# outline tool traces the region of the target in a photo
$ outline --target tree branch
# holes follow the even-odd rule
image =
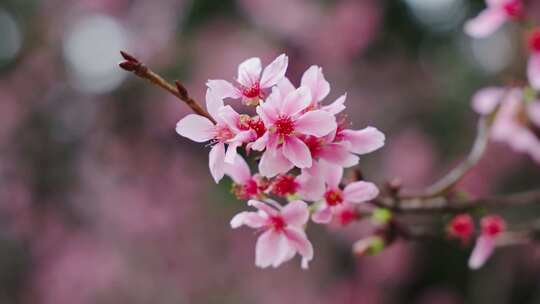
[[[472,148],[465,160],[441,179],[429,187],[421,193],[411,194],[403,193],[405,194],[399,196],[404,199],[410,199],[414,198],[417,199],[432,198],[448,194],[454,187],[478,162],[482,158],[487,146],[489,138],[489,125],[487,120],[485,117],[481,117],[478,122],[477,129],[477,134]]]
[[[189,96],[187,89],[178,81],[176,81],[174,86],[159,75],[147,67],[136,58],[122,50],[120,53],[125,60],[118,64],[120,67],[125,70],[133,73],[139,77],[144,79],[164,89],[185,103],[196,113],[207,118],[215,124],[216,122],[212,116],[195,100]]]

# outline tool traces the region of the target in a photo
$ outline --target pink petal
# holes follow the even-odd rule
[[[229,105],[219,108],[217,117],[219,117],[221,121],[225,123],[229,128],[235,131],[239,131],[238,124],[239,126],[240,115]]]
[[[259,171],[262,176],[269,177],[273,177],[279,174],[285,173],[292,169],[295,166],[286,158],[285,158],[281,152],[275,152],[271,150],[266,150],[263,154],[259,162]]]
[[[285,138],[282,150],[284,156],[298,168],[307,168],[312,166],[312,159],[310,151],[306,144],[302,141],[296,137],[292,136],[289,136]]]
[[[214,119],[219,120],[219,111],[224,105],[222,98],[219,98],[211,89],[207,89],[205,98],[206,100],[206,107],[208,111],[208,112]]]
[[[483,38],[488,36],[493,33],[499,28],[500,28],[507,19],[508,18],[506,14],[503,9],[499,8],[488,8],[483,11],[476,17],[468,21],[465,25],[464,29],[467,34],[472,37],[477,38]]]
[[[492,254],[494,250],[495,246],[495,241],[493,237],[481,235],[477,240],[474,248],[468,262],[469,268],[476,270],[483,266]]]
[[[313,101],[318,102],[322,100],[329,94],[330,88],[330,84],[326,80],[322,72],[322,68],[317,66],[313,65],[305,71],[302,77],[301,82],[301,86],[309,87]]]
[[[279,55],[274,61],[267,66],[264,70],[261,77],[260,86],[262,88],[268,88],[276,84],[281,80],[282,80],[285,75],[287,69],[288,63],[288,57],[284,54]]]
[[[266,127],[271,125],[278,119],[279,115],[279,111],[277,107],[272,103],[269,102],[270,98],[271,97],[268,98],[266,103],[261,106],[256,107],[256,111],[259,116],[262,120]],[[274,94],[273,94],[269,96],[275,96]]]
[[[236,88],[229,82],[224,80],[208,80],[207,85],[208,88],[212,90],[213,94],[217,97],[222,99],[227,98],[232,98],[236,99],[241,97],[241,92]]]
[[[256,212],[248,212],[244,211],[237,214],[231,219],[230,224],[233,229],[243,226],[241,225],[245,225],[251,228],[256,228],[254,229],[260,228],[264,226],[267,220],[262,217]]]
[[[289,242],[298,252],[302,257],[302,268],[306,269],[308,265],[308,262],[312,260],[314,254],[313,247],[311,243],[308,239],[305,233],[302,229],[295,228],[289,226],[289,227],[285,228],[284,233]]]
[[[349,150],[349,145],[345,145],[337,143],[332,143],[334,144],[329,144],[322,147],[318,154],[319,158],[324,160],[335,165],[338,165],[346,168],[351,167],[359,163],[359,157],[350,153]]]
[[[267,203],[255,200],[249,200],[248,203],[248,205],[256,208],[260,211],[261,211],[269,215],[275,216],[279,214],[278,213],[277,209],[274,208],[267,204]]]
[[[265,268],[271,265],[275,267],[279,265],[289,253],[289,248],[285,236],[272,230],[266,230],[258,239],[256,245],[256,258],[255,263],[257,267]]]
[[[258,151],[263,151],[268,143],[269,137],[270,136],[268,132],[266,132],[266,133],[251,144],[251,149]]]
[[[320,171],[319,172],[325,181],[329,188],[333,189],[337,189],[343,177],[343,168],[340,166],[335,165],[324,161],[319,161],[319,167]]]
[[[211,121],[204,117],[199,115],[193,114],[189,114],[178,122],[176,126],[176,132],[180,135],[190,139],[196,142],[204,142],[209,140],[214,137],[214,132],[215,126]]]
[[[330,207],[325,204],[326,205],[321,206],[312,216],[313,223],[314,222],[320,224],[325,224],[329,223],[332,219],[332,211]]]
[[[318,110],[310,111],[304,114],[295,121],[295,130],[299,132],[307,135],[311,135],[321,137],[328,134],[337,128],[336,117],[326,111]]]
[[[472,107],[478,114],[485,115],[492,113],[500,102],[504,95],[505,91],[504,89],[496,87],[488,87],[490,88],[485,88],[479,91],[473,96],[472,101]]]
[[[532,87],[536,90],[540,90],[540,54],[535,54],[531,55],[528,62],[527,71],[528,79],[531,86]]]
[[[348,142],[351,144],[350,151],[359,154],[364,154],[372,152],[384,146],[385,139],[385,135],[374,127],[368,127],[361,130],[344,130],[340,133],[343,137],[343,140]]]
[[[227,150],[225,156],[224,162],[227,164],[234,164],[235,161],[238,154],[237,151],[238,146],[241,145],[241,142],[233,142],[228,145]]]
[[[238,68],[238,82],[244,86],[250,88],[254,84],[258,82],[260,78],[260,74],[262,69],[261,62],[259,58],[255,57],[248,59],[241,63]]]
[[[305,202],[298,200],[289,203],[282,209],[281,213],[287,225],[291,225],[299,228],[306,224],[309,218],[309,213],[307,204]]]
[[[313,176],[306,172],[306,170],[302,170],[303,172],[296,179],[299,185],[298,193],[300,196],[302,198],[309,201],[317,201],[323,198],[324,190],[325,192],[325,187],[324,180],[319,176]]]
[[[336,115],[343,111],[346,108],[344,104],[346,100],[347,94],[344,94],[337,99],[332,103],[328,105],[322,107],[321,110],[328,112],[331,114]]]
[[[296,90],[288,94],[283,101],[281,109],[281,114],[288,116],[293,116],[297,114],[306,108],[310,105],[311,97],[309,90],[305,87],[301,87]]]
[[[353,203],[359,203],[369,201],[375,198],[379,195],[379,190],[375,184],[369,182],[359,181],[348,184],[345,188],[343,192],[343,197],[345,201]]]
[[[287,95],[295,90],[297,90],[296,89],[289,79],[286,77],[284,77],[279,83],[278,81],[277,87],[281,93],[282,94],[286,96]]]
[[[247,183],[251,179],[251,175],[249,167],[247,163],[244,158],[238,155],[235,160],[233,164],[225,164],[225,168],[224,170],[225,174],[231,177],[236,184],[242,185]]]
[[[225,161],[224,163],[225,155],[225,147],[223,143],[219,143],[214,145],[211,150],[209,154],[209,167],[211,174],[217,184],[223,177],[224,175]]]

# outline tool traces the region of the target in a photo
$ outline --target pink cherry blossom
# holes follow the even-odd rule
[[[482,38],[488,36],[493,33],[506,22],[513,19],[520,19],[523,15],[523,5],[521,0],[486,0],[487,8],[483,10],[480,14],[466,23],[464,29],[467,34],[476,38]]]
[[[253,199],[260,199],[264,197],[264,193],[269,186],[268,180],[258,174],[252,175],[248,165],[242,156],[238,155],[234,163],[232,164],[226,163],[224,170],[225,174],[232,178],[234,182],[233,191],[237,198],[242,200]]]
[[[305,87],[309,89],[312,99],[309,108],[312,109],[319,109],[324,110],[334,115],[337,115],[345,109],[344,103],[346,99],[346,93],[339,97],[333,102],[327,105],[322,105],[322,101],[327,97],[330,91],[330,84],[325,78],[321,67],[314,65],[308,68],[303,74],[301,80],[300,87]],[[282,93],[283,94],[287,94],[295,90],[294,86],[286,76],[277,85]]]
[[[483,266],[492,254],[495,248],[496,244],[496,237],[506,230],[506,225],[504,219],[496,215],[490,215],[482,218],[481,223],[481,234],[478,238],[472,253],[469,260],[469,267],[472,269],[477,269]]]
[[[285,95],[276,87],[263,105],[257,107],[257,112],[265,124],[267,131],[263,136],[253,143],[252,148],[259,151],[266,149],[259,163],[259,170],[262,175],[271,177],[281,173],[285,173],[295,166],[299,168],[308,168],[312,166],[312,158],[308,146],[300,139],[304,136],[310,136],[322,137],[335,130],[337,126],[335,118],[332,114],[321,110],[305,111],[311,101],[311,95],[308,88],[301,87]]]
[[[224,107],[222,99],[217,97],[209,88],[206,93],[206,104],[209,114],[216,120],[216,124],[212,123],[208,118],[195,114],[188,115],[182,119],[177,123],[176,130],[178,134],[197,142],[201,142],[212,141],[213,145],[209,154],[209,166],[211,174],[217,184],[224,175],[224,170],[225,162],[233,163],[237,154],[236,149],[244,142],[257,137],[253,129],[241,130],[238,126],[240,122],[240,115],[233,110],[230,106]],[[225,144],[229,145],[226,153]]]
[[[285,54],[281,54],[262,71],[261,60],[255,57],[246,60],[240,64],[238,68],[237,85],[234,85],[225,80],[209,80],[206,85],[213,90],[218,97],[223,98],[231,98],[236,99],[241,98],[245,104],[258,104],[260,100],[266,96],[266,91],[279,82],[284,78],[288,64],[288,58]]]
[[[313,258],[313,248],[304,231],[304,226],[307,222],[309,218],[309,213],[307,204],[302,201],[294,201],[283,207],[272,201],[266,203],[254,200],[252,200],[247,203],[258,210],[258,212],[250,212],[246,211],[239,213],[233,217],[230,224],[233,229],[245,225],[251,228],[259,229],[262,233],[257,240],[255,252],[255,263],[257,267],[265,268],[270,266],[277,267],[283,263],[288,261],[294,257],[296,253],[302,256],[302,268],[307,268],[309,263]]]
[[[363,181],[359,181],[348,184],[344,189],[341,189],[339,185],[343,177],[343,168],[338,166],[332,165],[322,161],[319,164],[318,173],[324,178],[326,185],[325,191],[322,197],[321,196],[322,201],[316,212],[312,216],[313,221],[317,223],[327,223],[331,221],[334,214],[342,208],[335,208],[342,205],[346,206],[369,201],[375,198],[379,195],[379,191],[376,185],[372,183]]]
[[[496,110],[496,115],[492,124],[490,136],[493,141],[506,143],[511,146],[514,150],[529,154],[536,162],[540,163],[540,101],[526,102],[523,98],[523,93],[521,89],[509,89],[489,88],[483,90],[475,95],[473,99],[473,107],[479,114],[486,115],[491,113]]]

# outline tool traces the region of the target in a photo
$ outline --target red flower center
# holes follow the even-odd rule
[[[250,120],[249,125],[250,128],[254,130],[257,134],[257,137],[259,137],[263,136],[266,131],[266,128],[263,121],[259,118],[258,117]]]
[[[330,190],[325,193],[324,196],[326,203],[330,206],[334,206],[342,203],[343,201],[342,193],[341,190],[337,189],[333,189],[335,190]]]
[[[280,196],[292,195],[292,194],[296,193],[298,187],[298,183],[295,181],[295,177],[291,175],[279,175],[275,180],[272,186],[272,192],[277,195]]]
[[[311,153],[312,157],[314,157],[314,158],[318,156],[322,148],[323,144],[323,140],[315,137],[313,136],[309,136],[304,139],[304,142],[308,147]]]
[[[528,44],[529,48],[532,52],[540,52],[540,29],[535,29],[530,35],[528,40]]]
[[[521,1],[522,0],[511,0],[504,4],[503,8],[508,16],[515,19],[519,19],[523,17],[524,12],[523,5]]]
[[[270,219],[270,224],[273,229],[277,231],[280,231],[284,229],[286,225],[284,219],[280,216],[271,216]]]
[[[242,89],[242,93],[245,97],[249,98],[253,98],[260,97],[261,93],[260,86],[261,85],[257,82],[250,87],[245,87]]]
[[[294,131],[294,123],[290,117],[286,116],[284,117],[280,117],[275,123],[276,132],[281,135],[287,136],[293,133]]]

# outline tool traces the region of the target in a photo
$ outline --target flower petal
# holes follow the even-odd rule
[[[225,157],[225,146],[223,143],[219,143],[214,145],[211,150],[209,154],[209,167],[211,174],[217,184],[223,178],[224,174],[225,162],[224,163]]]
[[[242,85],[246,87],[250,88],[259,81],[262,68],[261,66],[261,62],[259,58],[254,57],[246,60],[239,65],[238,70],[238,82]]]
[[[238,154],[233,164],[226,163],[224,170],[225,174],[232,178],[236,184],[242,185],[248,182],[251,178],[251,173],[249,167],[247,163],[243,157]]]
[[[265,214],[273,216],[278,215],[278,210],[272,207],[268,204],[260,201],[254,200],[249,200],[248,203],[248,205],[256,208],[260,211],[264,212]]]
[[[291,202],[281,209],[281,213],[287,225],[291,225],[299,228],[306,224],[309,218],[309,213],[307,204],[305,202],[298,200]]]
[[[189,114],[178,122],[176,126],[176,132],[180,135],[190,139],[196,142],[206,142],[214,137],[214,125],[211,121],[204,117],[199,115],[193,114]]]
[[[527,110],[527,111],[529,118],[533,124],[540,128],[540,101],[536,100],[528,105]]]
[[[379,190],[375,184],[369,182],[359,181],[348,184],[345,188],[343,192],[343,197],[345,201],[353,203],[359,203],[369,201],[375,198],[379,195]]]
[[[297,114],[308,107],[310,103],[311,99],[311,95],[308,88],[304,87],[301,87],[286,95],[281,106],[281,114],[287,116],[293,116]]]
[[[229,82],[224,80],[208,80],[207,85],[208,88],[212,90],[213,94],[217,97],[222,99],[227,98],[231,98],[236,99],[241,97],[242,95],[240,91]]]
[[[531,55],[528,62],[527,71],[528,79],[531,86],[532,87],[537,90],[540,90],[540,54],[535,54]]]
[[[301,86],[309,87],[313,101],[314,102],[318,102],[322,100],[329,94],[330,90],[330,84],[326,80],[322,72],[322,68],[318,66],[314,65],[305,71],[301,79]]]
[[[493,112],[497,106],[503,99],[505,90],[501,88],[495,87],[488,87],[490,88],[485,88],[479,91],[473,96],[472,101],[472,106],[475,111],[479,114],[483,115],[487,115]]]
[[[344,104],[346,100],[347,94],[344,94],[337,99],[332,103],[328,105],[322,107],[321,110],[328,112],[331,114],[336,115],[343,111],[346,108]]]
[[[269,266],[277,264],[277,262],[283,259],[283,256],[285,256],[289,253],[287,243],[283,241],[284,237],[282,234],[278,233],[273,230],[266,230],[258,239],[256,245],[256,256],[255,263],[257,267],[265,268]]]
[[[264,226],[267,220],[262,217],[256,212],[249,212],[245,211],[237,214],[231,219],[230,224],[233,229],[243,226],[241,225],[245,225],[251,228],[256,228],[254,229],[260,228]]]
[[[320,224],[325,224],[329,223],[332,219],[332,211],[330,207],[325,204],[319,208],[314,214],[313,212],[312,218],[313,222]]]
[[[308,239],[304,231],[304,230],[298,228],[294,228],[290,226],[284,229],[284,233],[289,242],[298,252],[302,257],[302,268],[304,269],[308,268],[308,262],[313,259],[314,253],[313,247],[311,243]]]
[[[348,129],[344,130],[340,133],[345,141],[349,142],[351,144],[350,151],[359,154],[363,154],[370,153],[384,146],[385,139],[385,135],[377,129],[373,127],[368,127],[361,130],[350,130]]]
[[[307,135],[311,135],[321,137],[328,134],[337,128],[336,120],[334,116],[328,112],[320,110],[313,111],[309,111],[298,118],[295,122],[295,130],[299,132]]]
[[[488,36],[493,33],[499,28],[500,28],[507,19],[508,18],[506,14],[503,9],[495,8],[488,8],[483,10],[479,15],[465,23],[464,30],[469,36],[476,38],[483,38]]]
[[[330,189],[337,189],[343,177],[343,167],[329,163],[325,161],[319,161],[319,171],[322,177]]]
[[[295,166],[288,159],[284,157],[280,150],[276,152],[267,149],[263,154],[259,162],[259,170],[260,174],[266,177],[273,177],[278,174],[285,173],[292,169]]]
[[[310,151],[306,144],[295,136],[290,136],[285,138],[282,150],[283,155],[298,168],[308,168],[312,166],[312,159]]]
[[[323,195],[325,190],[325,186],[324,181],[321,176],[313,176],[304,170],[302,170],[302,174],[299,175],[296,179],[299,185],[298,192],[301,198],[310,201],[317,201],[323,198]]]
[[[239,146],[243,143],[236,141],[231,143],[230,143],[227,148],[224,161],[227,164],[234,164],[235,161],[238,154],[237,151],[238,146]]]
[[[475,246],[469,259],[468,264],[469,268],[476,270],[483,266],[492,254],[494,250],[495,246],[495,242],[494,238],[489,236],[481,235],[477,240]]]
[[[285,75],[288,65],[288,57],[284,54],[279,55],[274,61],[267,66],[264,70],[261,77],[260,86],[262,88],[268,88],[276,84],[281,80],[282,80]]]
[[[214,119],[219,120],[219,111],[224,105],[222,98],[218,97],[211,89],[207,89],[205,98],[206,100],[206,107],[208,111],[208,112]]]
[[[345,145],[340,143],[334,143],[323,146],[320,150],[318,154],[319,158],[324,160],[335,165],[338,165],[346,168],[351,167],[359,163],[359,157],[349,152],[349,145]]]
[[[277,87],[281,93],[281,94],[286,95],[287,95],[296,89],[289,79],[286,77],[284,77],[281,81],[277,83]]]
[[[240,115],[229,105],[222,107],[218,109],[218,116],[222,122],[223,122],[231,129],[237,132],[239,131],[238,124],[239,126]]]

